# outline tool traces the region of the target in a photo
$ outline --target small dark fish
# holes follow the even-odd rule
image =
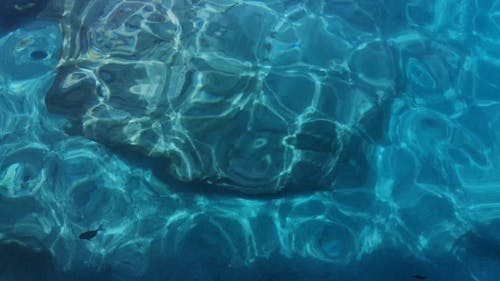
[[[90,240],[96,236],[99,231],[103,230],[103,226],[101,224],[98,229],[90,231],[85,232],[80,234],[79,237],[80,239],[85,240]]]
[[[422,275],[412,275],[411,278],[422,280],[428,279],[427,278],[427,277]]]

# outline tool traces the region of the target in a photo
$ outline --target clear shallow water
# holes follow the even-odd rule
[[[311,280],[412,280],[415,273],[433,280],[497,280],[499,275],[498,202],[498,71],[499,3],[492,1],[281,1],[71,1],[50,3],[37,19],[5,32],[0,41],[0,156],[0,226],[4,240],[2,248],[3,279],[20,278],[27,260],[49,280]],[[81,233],[103,225],[105,229],[89,242],[77,238]],[[50,271],[49,256],[57,273]],[[53,14],[65,14],[56,22]],[[15,259],[4,253],[17,253]]]

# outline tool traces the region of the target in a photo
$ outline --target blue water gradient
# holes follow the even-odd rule
[[[309,0],[162,0],[158,1],[96,0],[50,1],[44,12],[0,36],[0,280],[263,280],[320,280],[331,281],[414,280],[417,275],[429,280],[500,281],[500,43],[500,1],[353,0],[349,1]],[[79,240],[80,233],[103,227],[91,240]]]

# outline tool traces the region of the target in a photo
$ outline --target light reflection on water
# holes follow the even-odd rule
[[[65,270],[93,267],[124,279],[155,275],[158,280],[235,279],[235,272],[250,272],[239,280],[260,280],[251,271],[273,274],[291,272],[287,279],[299,280],[318,276],[362,280],[386,279],[380,268],[390,268],[396,279],[423,272],[432,280],[491,280],[498,273],[498,258],[493,254],[500,241],[493,235],[499,227],[498,158],[498,55],[500,30],[496,24],[496,3],[442,2],[430,5],[416,1],[350,1],[276,1],[157,1],[109,1],[68,1],[61,34],[57,25],[39,21],[0,38],[0,212],[0,230],[8,236],[32,236],[53,252],[56,266]],[[359,165],[341,161],[337,151],[362,151],[367,157],[366,173],[354,172]],[[247,193],[284,189],[283,181],[298,182],[298,189],[273,195],[247,195],[211,185],[214,181],[233,189],[246,188]],[[88,243],[77,240],[78,234],[103,224],[105,229]],[[166,276],[158,275],[158,265],[183,271]],[[336,166],[344,166],[345,179],[334,178]],[[68,87],[66,92],[51,89],[53,80]],[[72,19],[85,18],[82,30]],[[50,99],[43,99],[46,92],[55,91]],[[348,185],[363,177],[355,189]],[[360,134],[363,145],[353,145]],[[104,106],[94,107],[93,98]],[[237,117],[235,112],[249,113]]]

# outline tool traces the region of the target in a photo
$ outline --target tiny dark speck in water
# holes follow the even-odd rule
[[[31,58],[36,60],[40,60],[44,59],[49,55],[44,51],[36,50],[31,53]]]

